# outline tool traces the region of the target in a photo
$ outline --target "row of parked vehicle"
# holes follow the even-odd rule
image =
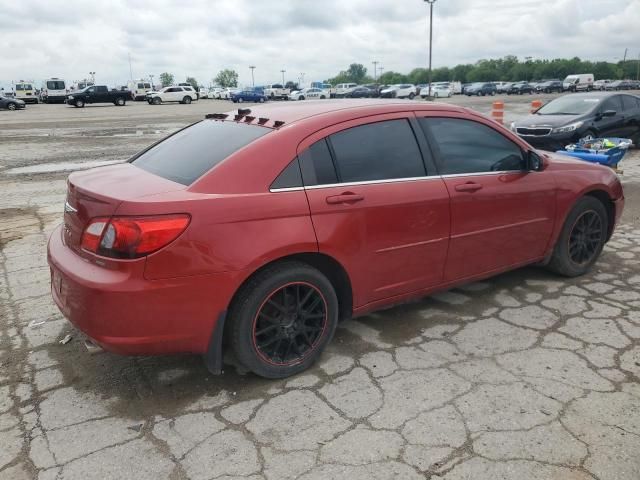
[[[463,85],[463,93],[469,96],[479,96],[501,94],[515,94],[554,93],[588,91],[597,90],[610,91],[631,90],[640,89],[640,81],[636,80],[600,80],[594,81],[593,74],[577,74],[567,76],[564,80],[554,79],[548,79],[537,82],[520,81],[518,82],[479,82]]]

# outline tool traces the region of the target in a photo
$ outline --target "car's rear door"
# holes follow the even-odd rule
[[[438,167],[451,196],[451,236],[444,280],[453,281],[488,273],[523,264],[543,256],[551,236],[555,217],[556,192],[555,183],[549,173],[525,170],[525,155],[520,145],[493,126],[492,121],[482,119],[472,120],[455,113],[445,114],[434,113],[422,114],[418,121],[426,134]]]
[[[299,156],[306,190],[320,251],[337,259],[349,271],[354,289],[354,307],[368,303],[436,285],[442,281],[449,234],[449,196],[443,181],[429,163],[425,166],[426,143],[414,135],[418,126],[412,114],[400,113],[368,117],[332,126],[309,137],[299,146]]]
[[[630,95],[625,94],[620,96],[623,107],[624,123],[621,136],[625,138],[638,139],[640,132],[640,98]]]

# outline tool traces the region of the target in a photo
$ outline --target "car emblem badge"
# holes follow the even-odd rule
[[[77,209],[72,206],[68,201],[66,201],[64,207],[64,212],[67,213],[77,213]]]

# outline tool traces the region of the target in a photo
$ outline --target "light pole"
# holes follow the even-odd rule
[[[431,95],[432,73],[432,44],[433,22],[433,5],[436,0],[423,0],[428,3],[430,8],[429,23],[430,24],[429,29],[429,56],[428,77],[428,96],[430,99]]]
[[[284,89],[285,82],[285,78],[284,73],[285,75],[286,70],[282,69],[280,72],[282,73],[282,83]]]
[[[153,82],[153,79],[154,75],[152,74],[149,75],[150,79],[151,85],[152,90],[155,90]]]
[[[256,67],[257,66],[249,66],[249,67],[251,70],[252,83],[252,87],[255,87],[254,75],[254,71]]]
[[[374,66],[374,83],[376,82],[377,78],[377,66],[379,62],[377,61],[373,61],[372,63]]]
[[[298,85],[302,88],[304,84],[304,80],[305,74],[304,72],[301,72],[299,77],[300,81],[300,85]]]
[[[95,76],[96,72],[89,72],[90,77],[91,75],[91,80],[94,85],[95,83]]]

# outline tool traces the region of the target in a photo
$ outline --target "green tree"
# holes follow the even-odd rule
[[[170,73],[166,72],[164,72],[160,74],[159,78],[161,83],[163,87],[171,86],[174,82],[174,75]]]
[[[229,69],[225,69],[220,71],[219,71],[217,75],[214,80],[214,83],[222,87],[229,88],[233,88],[237,87],[238,83],[238,74],[235,70]]]
[[[185,82],[190,84],[194,89],[194,90],[198,91],[199,90],[199,86],[197,80],[193,77],[187,77],[185,81]]]
[[[390,85],[402,83],[407,83],[407,75],[392,71],[388,71],[379,76],[378,83],[385,85]]]
[[[367,76],[367,68],[361,64],[353,63],[348,67],[347,73],[351,81],[351,82],[361,84],[359,83],[364,83]]]

